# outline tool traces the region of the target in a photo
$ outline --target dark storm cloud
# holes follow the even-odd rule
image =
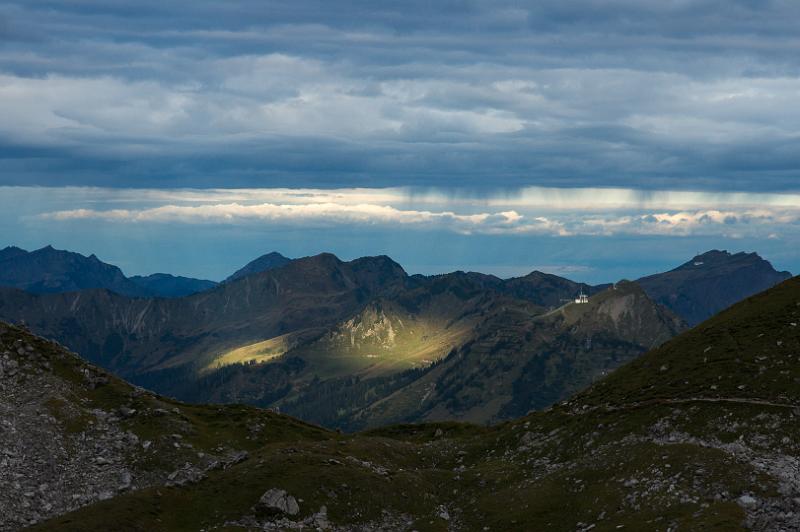
[[[551,2],[331,2],[327,1],[125,2],[89,1],[7,2],[0,8],[0,134],[0,184],[89,184],[113,186],[426,186],[511,187],[534,184],[553,186],[632,186],[642,188],[796,189],[800,163],[800,53],[800,3],[788,1],[638,0]]]

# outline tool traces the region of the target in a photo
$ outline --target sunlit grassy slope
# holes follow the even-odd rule
[[[303,341],[307,341],[321,334],[320,330],[303,330],[289,333],[262,341],[242,346],[225,351],[215,357],[201,370],[201,375],[234,364],[265,363],[283,355]]]
[[[218,369],[232,364],[263,363],[282,355],[289,349],[289,345],[286,334],[278,337],[233,349],[222,354],[216,358],[207,366],[202,370],[205,372]]]
[[[455,347],[464,342],[473,326],[473,322],[469,320],[451,323],[441,319],[420,317],[381,312],[374,315],[371,308],[305,345],[299,345],[299,334],[292,333],[230,350],[215,358],[203,371],[207,372],[233,364],[266,363],[291,351],[293,356],[300,356],[311,365],[309,371],[330,378],[346,375],[376,376],[416,367],[424,367],[440,359]]]
[[[439,360],[470,339],[480,316],[477,302],[469,299],[461,300],[447,293],[412,312],[396,301],[382,300],[372,303],[351,317],[323,332],[318,331],[293,333],[230,350],[212,360],[205,369],[207,371],[238,363],[268,363],[283,355],[301,358],[306,365],[298,380],[315,378],[333,379],[345,376],[376,377],[427,366]]]
[[[304,358],[310,365],[309,371],[332,378],[344,375],[360,374],[364,376],[377,376],[416,367],[425,367],[447,355],[453,348],[463,343],[469,336],[476,321],[474,316],[456,319],[434,313],[411,314],[393,304],[385,303],[371,305],[359,314],[341,324],[312,344],[298,348],[293,354]]]

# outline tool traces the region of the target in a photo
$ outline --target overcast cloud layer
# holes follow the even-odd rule
[[[118,187],[443,187],[507,189],[532,185],[682,190],[795,191],[800,188],[800,3],[793,0],[588,0],[540,2],[426,1],[245,1],[137,1],[5,1],[0,8],[0,184],[95,185]],[[707,205],[706,219],[763,221],[763,211],[730,212]],[[486,210],[486,226],[517,227],[523,221],[503,214],[520,209]],[[563,219],[554,226],[526,219],[537,231],[576,232]],[[461,229],[474,222],[428,213]]]

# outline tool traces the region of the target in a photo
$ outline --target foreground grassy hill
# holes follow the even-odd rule
[[[126,460],[133,472],[129,488],[113,492],[106,500],[89,499],[72,505],[90,504],[35,526],[34,530],[287,530],[294,529],[355,530],[792,530],[800,529],[800,425],[797,421],[800,410],[800,279],[795,278],[741,303],[623,367],[580,394],[547,410],[490,428],[461,424],[399,425],[348,436],[322,430],[274,414],[245,407],[185,406],[139,391],[113,379],[94,388],[103,374],[57,348],[14,328],[5,328],[0,340],[13,348],[5,357],[33,368],[26,346],[47,362],[23,373],[64,389],[59,397],[67,404],[49,413],[56,421],[54,438],[85,438],[96,429],[103,412],[119,416],[126,405],[137,413],[114,422],[161,447],[149,462],[142,445],[111,462]],[[239,457],[216,467],[202,467],[200,455],[220,455],[220,447]],[[31,404],[43,405],[53,395],[42,386]],[[20,506],[2,508],[6,528]],[[72,500],[69,486],[61,482],[65,500]],[[0,431],[4,447],[10,431]],[[26,428],[14,417],[18,433]],[[71,509],[62,506],[44,516]],[[246,459],[234,453],[246,449]],[[0,397],[5,408],[9,393]]]
[[[268,441],[318,440],[329,436],[325,431],[277,414],[244,406],[192,406],[179,403],[132,386],[88,363],[59,345],[32,335],[24,330],[0,322],[0,530],[13,530],[33,522],[130,491],[172,483],[176,485],[218,469],[224,469],[247,458],[248,452],[262,446]]]

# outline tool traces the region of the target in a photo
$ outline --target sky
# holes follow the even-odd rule
[[[388,253],[413,274],[474,269],[507,277],[538,269],[597,283],[672,268],[704,250],[757,251],[780,268],[800,273],[800,3],[791,0],[423,1],[174,1],[0,1],[0,244],[34,249],[48,244],[99,256],[133,274],[164,271],[219,280],[262,252],[276,250],[293,257],[331,251],[345,258]]]

